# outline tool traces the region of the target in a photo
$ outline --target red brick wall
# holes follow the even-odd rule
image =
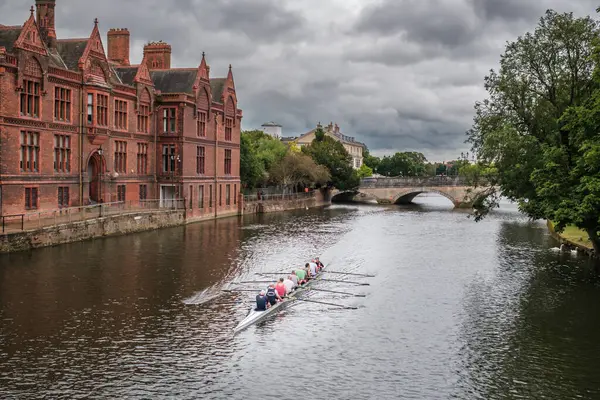
[[[110,29],[107,34],[107,53],[108,59],[117,62],[122,65],[130,65],[129,57],[130,51],[130,32],[126,29]]]

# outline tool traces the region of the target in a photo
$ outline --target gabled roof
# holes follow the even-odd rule
[[[113,68],[123,83],[127,85],[134,85],[134,80],[138,71],[139,65],[135,65],[131,66],[122,67],[122,66]]]
[[[226,80],[226,78],[212,78],[211,80],[210,78],[210,83],[213,101],[217,102],[221,102]]]
[[[163,93],[181,93],[194,94],[194,85],[198,71],[197,67],[188,69],[152,70],[150,74],[156,90],[159,90]]]
[[[87,46],[88,39],[69,39],[57,40],[57,48],[59,53],[61,57],[68,69],[75,71],[79,71],[79,61],[83,54]]]
[[[7,52],[10,53],[12,52],[14,44],[19,37],[22,31],[22,26],[8,26],[0,25],[0,47],[5,47]]]

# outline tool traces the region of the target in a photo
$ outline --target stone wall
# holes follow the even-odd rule
[[[298,209],[311,208],[320,205],[315,197],[310,198],[293,200],[281,200],[265,201],[249,202],[245,203],[243,213],[246,214],[255,214],[277,212]]]
[[[37,230],[0,235],[0,253],[5,253],[28,250],[43,247],[107,236],[119,235],[185,224],[185,211],[177,210],[168,210],[168,211],[136,213],[107,217],[44,228]]]

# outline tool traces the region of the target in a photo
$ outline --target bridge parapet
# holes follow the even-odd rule
[[[439,187],[462,186],[467,186],[468,183],[466,178],[459,176],[454,177],[446,176],[437,176],[433,177],[390,177],[368,178],[363,178],[360,184],[360,188],[391,188],[414,187]]]

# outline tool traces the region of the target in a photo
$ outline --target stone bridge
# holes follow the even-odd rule
[[[472,203],[472,197],[478,190],[468,185],[465,179],[460,177],[436,176],[434,177],[412,177],[390,178],[385,177],[377,178],[364,178],[361,182],[360,186],[357,190],[342,192],[335,190],[331,192],[331,200],[359,201],[374,200],[381,204],[409,204],[418,195],[424,193],[435,193],[447,198],[457,207],[471,207]]]

